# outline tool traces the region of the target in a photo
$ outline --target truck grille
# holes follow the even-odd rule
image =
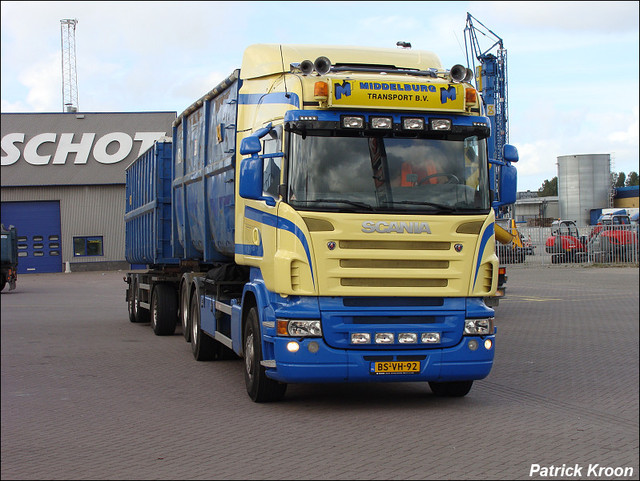
[[[364,216],[343,224],[334,219],[319,221],[305,216],[304,220],[310,231],[316,264],[313,275],[321,296],[449,296],[458,297],[470,295],[470,289],[477,293],[491,291],[492,271],[491,264],[483,263],[476,273],[477,265],[474,261],[475,253],[478,246],[478,235],[475,221],[473,233],[465,230],[472,222],[466,219],[458,221],[459,225],[452,225],[450,217],[430,220],[431,234],[418,235],[398,233],[360,233],[362,220],[369,218]],[[460,231],[456,230],[460,225],[464,227]]]

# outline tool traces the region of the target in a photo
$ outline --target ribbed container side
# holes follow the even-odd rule
[[[558,157],[558,195],[560,218],[576,221],[579,226],[587,226],[590,222],[590,213],[592,209],[608,207],[611,189],[610,170],[610,154],[582,154],[580,155],[567,155]]]
[[[174,126],[173,137],[175,144],[173,175],[174,256],[187,260],[196,260],[205,264],[233,261],[235,251],[235,199],[235,183],[236,129],[239,84],[236,72],[182,114]]]
[[[132,264],[166,264],[177,263],[178,259],[171,257],[171,150],[172,144],[168,141],[158,141],[130,165],[126,171],[125,248],[125,259]]]

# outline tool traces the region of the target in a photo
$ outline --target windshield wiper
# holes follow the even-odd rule
[[[396,204],[417,205],[421,205],[428,206],[448,212],[453,212],[457,210],[457,209],[448,205],[441,204],[425,201],[413,201],[406,200],[402,201],[387,201],[384,203],[391,204]]]
[[[329,198],[327,199],[321,199],[299,200],[294,201],[297,203],[342,203],[369,210],[376,210],[372,205],[365,203],[351,200],[347,199],[337,199]]]

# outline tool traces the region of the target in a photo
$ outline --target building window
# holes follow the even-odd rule
[[[103,236],[93,236],[89,237],[73,237],[74,252],[74,256],[103,256]]]

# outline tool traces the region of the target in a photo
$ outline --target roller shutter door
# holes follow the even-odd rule
[[[12,225],[16,227],[18,238],[18,274],[62,272],[62,256],[60,210],[60,201],[38,201],[36,202],[3,202],[1,206],[1,222],[6,226]]]

